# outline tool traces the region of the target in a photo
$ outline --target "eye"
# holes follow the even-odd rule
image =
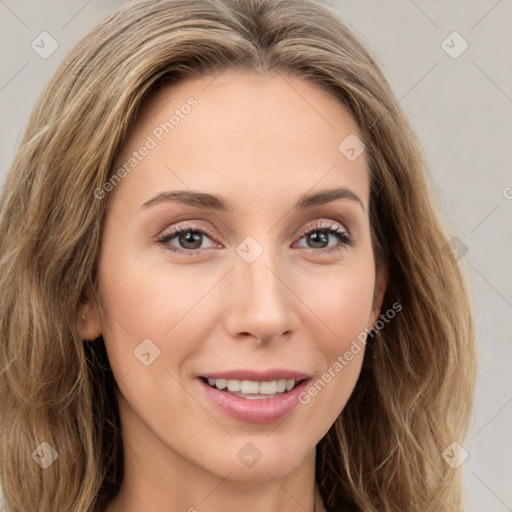
[[[306,243],[310,244],[307,248],[314,249],[319,249],[323,252],[329,252],[338,250],[344,248],[353,244],[353,240],[345,230],[340,225],[329,222],[320,222],[301,232],[301,240],[306,237]],[[329,245],[330,237],[335,243],[338,239],[338,244],[333,245]]]
[[[158,242],[166,246],[166,248],[174,252],[180,252],[189,255],[194,255],[196,250],[203,247],[201,246],[205,237],[211,240],[209,232],[192,225],[188,225],[177,228],[173,226],[159,237]],[[175,238],[180,247],[173,246],[172,242]],[[213,247],[213,244],[208,247]]]

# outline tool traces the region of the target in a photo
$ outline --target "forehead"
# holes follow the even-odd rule
[[[341,101],[316,84],[292,75],[244,73],[232,71],[216,75],[206,75],[155,91],[141,107],[138,118],[114,165],[121,166],[137,148],[150,144],[152,148],[129,176],[132,191],[145,197],[163,184],[171,188],[189,189],[234,190],[239,195],[250,194],[271,199],[272,191],[282,193],[297,188],[298,195],[313,187],[351,186],[368,206],[368,180],[365,154],[352,161],[340,150],[340,144],[349,137],[362,138],[358,125]]]
[[[361,136],[358,125],[344,104],[330,92],[310,80],[292,74],[243,72],[230,69],[218,75],[205,75],[155,90],[140,108],[136,130],[150,131],[155,121],[167,120],[174,111],[178,114],[191,98],[197,101],[199,108],[193,108],[192,121],[183,124],[174,134],[186,130],[186,126],[192,124],[196,130],[201,121],[206,121],[211,128],[209,136],[214,136],[214,128],[222,130],[223,134],[230,133],[236,135],[247,133],[254,139],[261,134],[263,126],[266,133],[278,132],[283,137],[304,135],[313,142],[319,142],[314,132],[319,132],[319,137],[328,138],[327,133],[342,135],[344,131]],[[303,122],[299,124],[295,123],[299,118]],[[248,132],[256,127],[256,131]]]

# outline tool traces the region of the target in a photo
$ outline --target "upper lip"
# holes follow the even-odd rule
[[[310,377],[309,374],[299,371],[281,368],[276,368],[274,369],[261,370],[253,369],[236,369],[227,371],[202,374],[201,377],[214,379],[237,380],[246,380],[251,381],[266,382],[284,379],[298,381],[306,379]]]

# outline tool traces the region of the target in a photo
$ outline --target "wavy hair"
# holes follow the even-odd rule
[[[81,340],[77,324],[82,302],[96,300],[98,255],[106,203],[92,194],[112,176],[112,165],[143,103],[158,87],[230,69],[260,73],[293,73],[325,89],[345,105],[358,124],[365,143],[370,184],[370,224],[376,269],[388,269],[389,281],[381,310],[402,304],[402,311],[367,346],[360,377],[345,408],[317,447],[316,476],[325,505],[330,511],[349,510],[372,512],[455,512],[463,509],[462,472],[447,465],[440,454],[453,441],[464,442],[472,412],[476,364],[475,330],[467,278],[450,248],[450,229],[443,220],[432,191],[435,187],[419,142],[375,59],[334,10],[313,0],[135,0],[119,8],[84,37],[67,56],[36,103],[9,171],[1,197],[0,226],[0,434],[0,477],[7,511],[102,511],[119,489],[123,474],[122,434],[116,399],[116,386],[101,337],[91,343]],[[36,461],[37,451],[50,450],[45,441],[58,452],[58,459],[44,470]]]

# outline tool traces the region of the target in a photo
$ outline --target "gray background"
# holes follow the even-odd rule
[[[512,259],[512,0],[433,1],[417,0],[351,0],[328,0],[329,5],[341,13],[348,25],[371,47],[421,140],[436,183],[436,194],[456,238],[469,249],[461,260],[472,280],[480,354],[475,413],[470,432],[463,445],[469,456],[462,466],[467,493],[468,511],[512,512],[512,283],[510,267]],[[2,183],[33,105],[65,54],[97,22],[123,2],[119,0],[48,0],[44,2],[23,0],[0,0],[2,64],[0,71],[0,170]],[[31,48],[31,44],[42,31],[48,31],[60,46],[45,60]],[[449,57],[441,43],[456,30],[470,46],[457,58]],[[444,45],[452,46],[451,53],[461,50],[461,41],[451,37]]]

